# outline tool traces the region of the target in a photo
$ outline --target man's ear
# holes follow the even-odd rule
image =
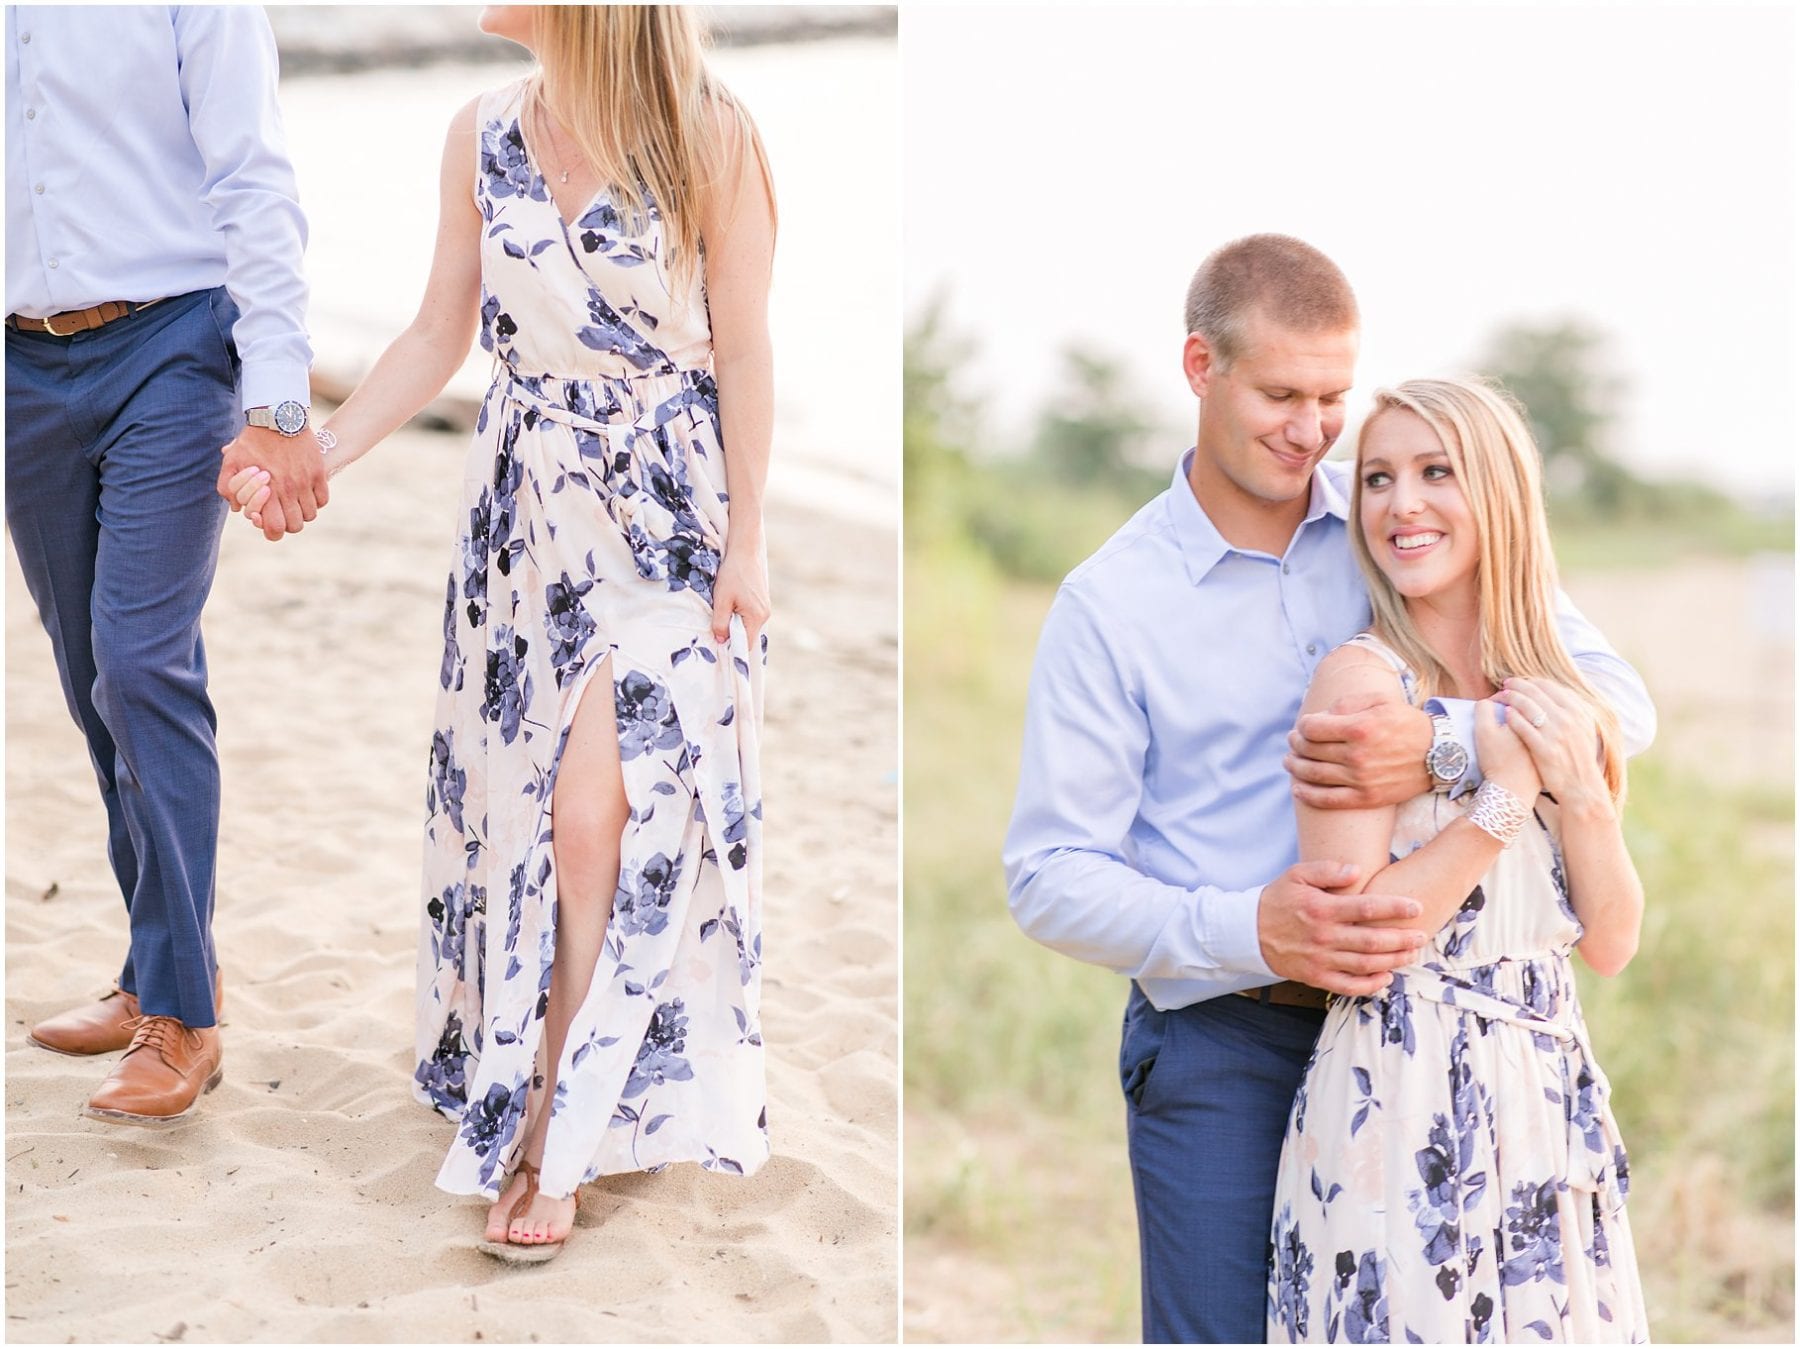
[[[1204,398],[1207,394],[1210,382],[1219,372],[1221,364],[1214,348],[1204,335],[1190,332],[1184,343],[1182,361],[1184,374],[1191,390],[1197,397]]]

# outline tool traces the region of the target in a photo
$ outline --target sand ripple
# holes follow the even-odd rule
[[[336,484],[329,514],[300,538],[271,547],[232,520],[206,626],[226,783],[216,930],[226,975],[225,1081],[189,1127],[165,1134],[99,1124],[78,1112],[111,1061],[58,1057],[25,1044],[28,1024],[105,989],[124,950],[124,915],[105,863],[103,826],[88,764],[64,709],[44,636],[9,555],[7,589],[7,1315],[10,1340],[357,1341],[892,1341],[896,1324],[897,1097],[894,549],[862,527],[772,508],[770,533],[779,618],[831,639],[774,646],[767,739],[767,1000],[774,1160],[749,1182],[686,1167],[589,1186],[566,1254],[545,1269],[504,1269],[473,1250],[483,1208],[432,1188],[451,1126],[408,1098],[421,785],[439,646],[440,583],[462,440],[405,434]],[[838,564],[798,585],[793,575],[822,555]]]

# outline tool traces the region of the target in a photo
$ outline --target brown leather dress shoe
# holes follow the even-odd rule
[[[108,1122],[160,1127],[179,1123],[189,1116],[201,1095],[217,1087],[223,1078],[221,1041],[218,1027],[192,1028],[170,1016],[143,1016],[129,1023],[133,1034],[129,1047],[84,1110],[88,1116]]]
[[[142,1014],[136,995],[116,987],[97,1001],[58,1015],[34,1026],[28,1034],[28,1041],[36,1046],[61,1054],[81,1056],[115,1052],[131,1044],[133,1032],[130,1024]],[[215,970],[215,1015],[222,1018],[222,970]]]
[[[28,1042],[53,1052],[69,1055],[94,1055],[123,1049],[130,1043],[132,1031],[126,1027],[141,1014],[136,996],[116,987],[101,999],[38,1023],[28,1034]]]

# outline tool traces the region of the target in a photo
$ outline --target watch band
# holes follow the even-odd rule
[[[284,437],[296,435],[306,428],[310,420],[310,407],[295,400],[286,400],[272,407],[267,406],[245,409],[246,425],[275,430]],[[290,423],[292,430],[283,425],[284,418]]]
[[[1451,791],[1467,772],[1469,767],[1469,756],[1467,751],[1454,736],[1452,719],[1445,713],[1432,714],[1433,740],[1426,754],[1426,767],[1434,791],[1441,794]]]

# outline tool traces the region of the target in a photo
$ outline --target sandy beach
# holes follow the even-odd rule
[[[45,636],[8,550],[6,598],[7,1330],[14,1341],[734,1341],[893,1340],[897,1274],[896,572],[894,534],[779,499],[768,521],[775,604],[765,746],[768,833],[765,1010],[774,1160],[748,1181],[683,1167],[588,1186],[568,1250],[544,1269],[506,1269],[474,1250],[483,1208],[431,1186],[453,1127],[408,1096],[423,782],[463,436],[405,431],[336,481],[330,511],[301,536],[272,546],[233,516],[205,625],[225,784],[216,932],[226,984],[225,1081],[186,1128],[159,1133],[89,1121],[80,1108],[114,1060],[54,1056],[25,1043],[31,1022],[105,991],[125,950],[125,914],[105,859],[103,820],[88,759],[64,708]]]

